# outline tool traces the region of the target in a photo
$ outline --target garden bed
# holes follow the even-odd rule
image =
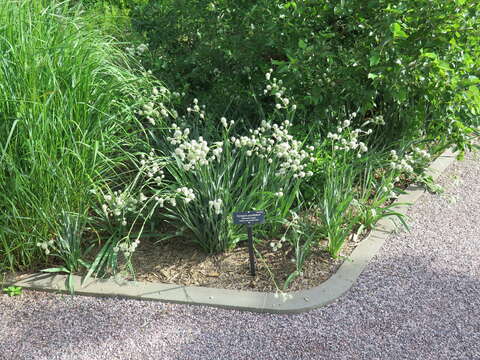
[[[263,258],[256,258],[256,267],[257,273],[254,277],[250,275],[249,254],[246,244],[226,253],[211,255],[206,254],[190,243],[184,240],[171,240],[167,242],[156,244],[148,240],[143,240],[137,249],[132,261],[135,271],[134,276],[125,270],[112,277],[151,283],[174,284],[188,286],[196,286],[237,290],[245,290],[263,292],[275,292],[282,289],[283,284],[288,276],[296,269],[288,258],[289,250],[280,254],[272,252],[268,247],[257,247]],[[286,292],[309,289],[319,285],[331,277],[354,250],[358,242],[348,242],[341,253],[339,258],[334,259],[320,246],[313,249],[303,268],[303,274],[291,282]],[[7,282],[17,282],[34,274],[30,272],[19,272],[0,275]]]
[[[10,2],[0,10],[0,18],[6,25],[0,31],[0,48],[8,55],[0,65],[0,93],[0,136],[0,195],[0,271],[30,270],[66,274],[70,292],[80,278],[116,276],[143,281],[154,287],[163,283],[258,291],[299,290],[317,286],[334,274],[355,246],[357,236],[389,216],[405,221],[390,203],[402,193],[403,182],[414,181],[435,190],[435,185],[425,171],[432,158],[450,143],[462,150],[470,149],[472,137],[478,134],[479,92],[476,62],[453,59],[478,58],[475,33],[452,39],[441,38],[451,28],[477,28],[467,15],[479,9],[471,5],[434,6],[426,2],[406,9],[393,16],[389,4],[382,4],[350,18],[329,5],[315,14],[299,3],[294,9],[273,2],[243,10],[230,1],[205,13],[194,7],[185,9],[194,21],[178,24],[179,16],[170,17],[173,3],[163,3],[150,26],[150,4],[125,10],[137,35],[115,42],[84,12],[96,10],[55,2]],[[234,213],[253,210],[265,211],[265,224],[255,228],[258,276],[250,277],[245,229],[231,220]],[[218,41],[233,28],[244,31],[232,18],[218,24],[210,21],[233,10],[251,15],[244,42]],[[173,20],[180,27],[169,36],[158,38],[156,31]],[[432,20],[419,26],[408,14],[426,10]],[[279,28],[282,35],[263,48],[265,34],[275,34]],[[279,21],[261,31],[264,13]],[[421,39],[437,39],[432,52]],[[348,11],[356,15],[361,2],[353,3]],[[283,18],[293,22],[290,30],[284,29]],[[193,24],[204,25],[192,32]],[[412,48],[410,38],[420,45]]]
[[[136,280],[144,282],[157,282],[190,286],[199,286],[230,289],[269,292],[277,291],[276,284],[281,288],[286,279],[295,269],[288,256],[291,251],[287,250],[280,253],[271,251],[270,247],[257,245],[257,249],[261,254],[263,258],[257,258],[257,274],[254,278],[250,274],[248,249],[246,244],[226,253],[215,255],[208,255],[198,250],[198,248],[185,241],[177,239],[154,245],[151,241],[142,241],[137,250],[132,262],[136,272],[135,276]],[[329,278],[350,254],[356,246],[357,242],[350,242],[346,244],[339,258],[334,260],[321,246],[315,247],[303,266],[303,275],[296,278],[290,285],[287,291],[303,290],[317,286]],[[132,276],[125,273],[125,279],[132,280]],[[276,280],[272,282],[272,276]]]
[[[111,277],[116,279],[133,280],[149,283],[157,283],[239,290],[245,290],[263,292],[275,292],[279,290],[289,292],[309,289],[317,286],[329,279],[348,258],[360,241],[368,235],[367,231],[360,236],[349,235],[350,241],[346,242],[338,258],[332,258],[326,250],[326,240],[321,241],[315,247],[304,264],[302,274],[293,280],[287,289],[283,289],[283,285],[290,274],[295,271],[295,266],[291,261],[291,249],[287,248],[282,251],[273,251],[266,241],[256,245],[256,277],[250,274],[249,254],[247,244],[243,243],[231,251],[218,254],[207,254],[198,249],[198,247],[184,239],[172,239],[158,243],[153,239],[142,240],[131,260],[135,273],[130,273],[127,269],[124,262],[119,265],[121,271]],[[9,273],[1,274],[0,278],[10,282],[17,282],[34,274],[26,270],[25,272]],[[62,265],[53,263],[48,267],[56,267]]]

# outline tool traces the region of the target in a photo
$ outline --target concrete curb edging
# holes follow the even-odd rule
[[[156,300],[165,302],[212,306],[217,307],[247,311],[274,313],[299,313],[330,304],[347,292],[355,282],[369,262],[378,252],[388,237],[396,228],[395,223],[385,218],[379,221],[367,237],[359,243],[350,256],[329,279],[318,286],[310,289],[288,293],[287,297],[270,293],[177,285],[173,284],[151,283],[98,279],[92,279],[82,286],[80,276],[74,276],[75,293],[80,295],[101,296],[117,296],[145,300]],[[37,273],[19,281],[5,285],[14,285],[29,289],[66,293],[66,275],[55,275],[44,273]],[[455,161],[456,155],[452,150],[447,150],[427,168],[427,173],[435,180]],[[398,205],[395,210],[406,215],[409,206],[422,196],[424,189],[418,186],[410,186],[396,201]]]

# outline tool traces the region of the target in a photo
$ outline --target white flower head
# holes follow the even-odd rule
[[[220,215],[222,212],[222,207],[223,203],[221,199],[215,199],[217,200],[213,200],[209,201],[209,205],[210,209],[213,209],[216,215]]]
[[[224,117],[223,117],[220,119],[222,124],[226,129],[228,127],[228,123],[226,118]]]

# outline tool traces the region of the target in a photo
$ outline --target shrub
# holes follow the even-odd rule
[[[480,4],[470,1],[419,0],[387,1],[342,0],[310,1],[262,0],[253,2],[228,0],[205,3],[199,0],[151,0],[147,4],[137,6],[132,13],[132,20],[138,31],[145,35],[151,50],[147,63],[156,73],[169,78],[172,84],[204,103],[214,104],[219,115],[230,106],[227,118],[241,109],[241,116],[259,122],[252,95],[261,96],[261,80],[268,68],[274,66],[299,106],[297,121],[302,121],[326,134],[329,124],[356,111],[360,122],[366,117],[382,115],[387,125],[374,141],[388,144],[391,140],[424,136],[465,146],[465,124],[477,123],[480,103],[478,63],[480,48],[478,44]],[[274,106],[270,100],[263,99],[265,106]]]

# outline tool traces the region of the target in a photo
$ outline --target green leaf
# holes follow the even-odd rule
[[[286,65],[289,63],[285,61],[273,60],[271,60],[271,62],[273,65],[282,66]]]
[[[10,297],[20,295],[22,292],[22,287],[13,286],[9,286],[9,287],[3,289],[3,293],[4,292],[10,296]]]
[[[394,95],[397,100],[401,102],[403,102],[406,100],[407,96],[407,91],[406,89],[402,87],[403,88],[398,88],[395,92],[394,90]]]
[[[325,90],[324,88],[319,86],[315,86],[312,90],[312,94],[311,98],[312,102],[316,105],[323,100],[323,95]]]
[[[304,49],[308,48],[307,47],[307,43],[302,39],[301,38],[298,42],[298,44],[299,48]]]
[[[393,23],[390,25],[390,29],[395,39],[396,38],[401,38],[405,39],[409,37],[408,36],[403,30],[400,24],[398,23]]]
[[[297,6],[296,2],[292,1],[291,1],[287,3],[286,3],[284,7],[287,9],[290,7],[292,7],[294,9],[298,8],[297,7]]]
[[[425,57],[429,58],[437,60],[436,59],[438,58],[437,54],[428,52],[429,53],[423,53],[422,56]]]
[[[59,267],[55,268],[50,268],[41,270],[41,272],[52,273],[56,272],[60,272],[71,273],[69,272],[71,271],[64,267]]]
[[[70,273],[68,276],[67,281],[67,287],[71,295],[75,294],[74,293],[73,276],[74,275]]]
[[[380,58],[378,54],[375,54],[371,56],[369,60],[370,60],[370,66],[374,66],[379,64],[380,60]]]
[[[92,264],[91,264],[88,272],[82,281],[82,285],[90,278],[95,271],[97,271],[101,264],[105,261],[108,256],[108,251],[109,253],[112,243],[112,238],[110,238],[105,245],[104,245],[95,258]]]
[[[469,76],[467,80],[462,81],[462,85],[464,86],[468,86],[480,84],[480,79],[478,77],[471,75],[473,76]]]
[[[369,73],[368,75],[368,79],[376,79],[379,75],[373,73]]]
[[[4,158],[8,147],[11,140],[16,126],[18,122],[18,120],[15,120],[12,125],[3,150],[2,154],[0,157],[0,165],[3,161],[3,157]]]
[[[299,276],[299,272],[296,270],[290,274],[287,278],[284,284],[284,290],[287,289],[290,284],[293,280]]]
[[[91,264],[87,262],[82,259],[78,259],[78,262],[87,269],[89,269],[91,265]]]

